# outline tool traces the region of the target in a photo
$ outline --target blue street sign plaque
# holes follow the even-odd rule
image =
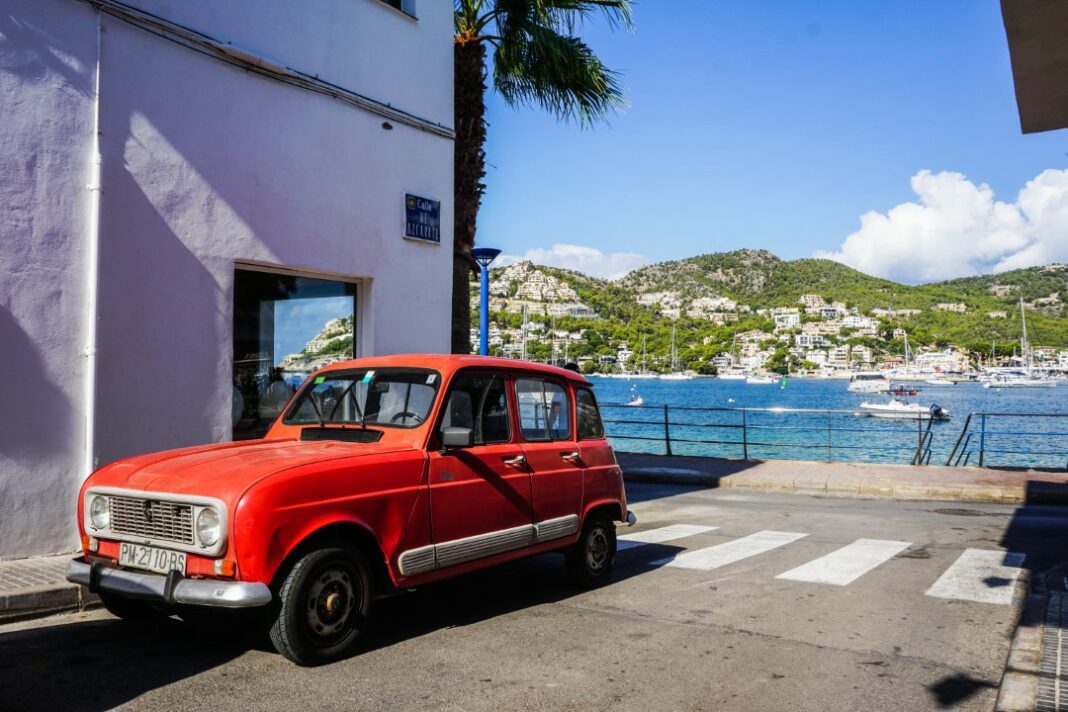
[[[440,244],[440,201],[431,200],[406,193],[405,200],[405,237],[418,240]]]

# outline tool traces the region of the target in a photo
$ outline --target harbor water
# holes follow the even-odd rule
[[[947,422],[886,419],[865,416],[858,408],[862,402],[887,403],[892,396],[849,392],[846,380],[792,379],[765,385],[710,378],[672,381],[592,377],[612,443],[621,451],[665,453],[665,408],[672,454],[755,459],[795,459],[848,462],[911,463],[920,450],[923,460],[942,466],[957,446],[960,464],[978,465],[981,455],[986,466],[1035,467],[1064,469],[1068,463],[1068,417],[974,416],[965,435],[961,434],[969,413],[1068,414],[1068,383],[1062,382],[1055,388],[985,388],[976,382],[941,386],[922,383],[900,384],[918,389],[918,394],[897,399],[927,406],[937,404],[952,414]],[[642,407],[623,405],[640,396]]]

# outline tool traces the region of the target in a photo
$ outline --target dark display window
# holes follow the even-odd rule
[[[345,282],[236,268],[234,285],[232,434],[235,441],[262,437],[281,413],[299,385],[310,373],[327,364],[353,358],[356,351],[356,283]]]

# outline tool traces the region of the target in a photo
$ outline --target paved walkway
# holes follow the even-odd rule
[[[708,487],[733,488],[815,495],[850,497],[880,497],[980,502],[1068,504],[1068,474],[953,467],[814,462],[781,460],[745,461],[696,457],[617,453],[627,481],[701,485]]]
[[[0,562],[0,622],[86,608],[96,604],[97,597],[89,594],[84,588],[66,581],[65,574],[67,565],[73,554]]]

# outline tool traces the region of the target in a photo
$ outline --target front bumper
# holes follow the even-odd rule
[[[169,605],[181,604],[230,608],[258,607],[268,604],[272,599],[270,588],[265,584],[257,582],[235,582],[204,579],[187,579],[175,571],[168,575],[138,572],[106,567],[100,563],[89,564],[78,558],[69,563],[66,574],[67,581],[87,586],[92,593],[103,591],[127,597],[153,601]]]

